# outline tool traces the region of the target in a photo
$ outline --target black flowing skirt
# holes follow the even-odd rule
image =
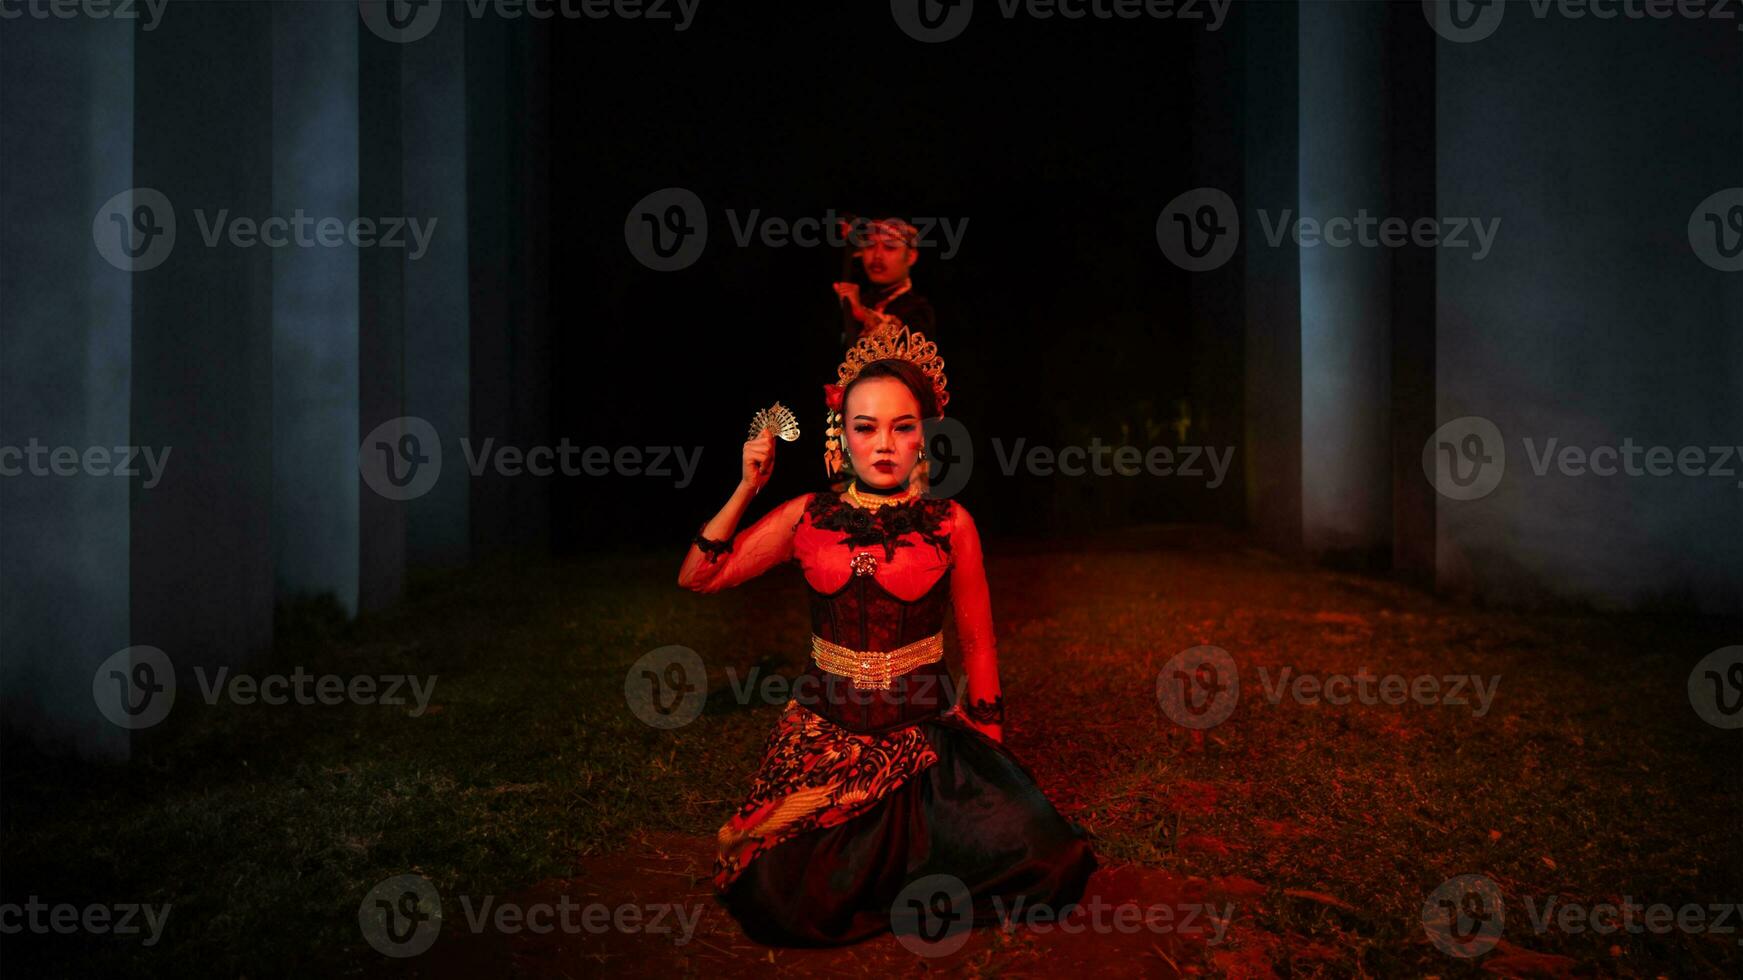
[[[957,720],[941,719],[920,723],[939,759],[861,814],[837,826],[802,834],[757,855],[719,897],[752,940],[774,946],[830,946],[854,943],[891,929],[892,906],[907,883],[932,874],[950,874],[961,880],[972,900],[975,925],[994,924],[1001,909],[1040,905],[1061,909],[1078,901],[1097,863],[1082,827],[1063,818],[1044,795],[1026,769],[1007,749]]]

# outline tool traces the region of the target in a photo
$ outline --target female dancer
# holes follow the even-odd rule
[[[993,923],[1001,908],[1044,906],[1060,911],[1077,901],[1096,862],[1082,831],[1057,812],[1014,756],[1002,746],[1003,703],[980,542],[969,512],[949,499],[928,499],[921,420],[940,416],[948,395],[936,345],[905,329],[895,334],[862,337],[827,388],[833,437],[826,458],[828,470],[844,479],[844,491],[806,494],[781,504],[749,529],[733,534],[746,507],[772,473],[774,435],[767,429],[745,443],[740,484],[723,509],[697,534],[680,570],[679,585],[704,593],[730,587],[796,558],[810,594],[813,661],[773,730],[747,800],[719,831],[714,883],[718,894],[752,939],[773,945],[834,945],[854,942],[891,928],[892,905],[906,885],[935,874],[953,876],[972,901],[972,922]],[[941,632],[947,607],[953,606],[967,683],[966,697],[953,708]]]

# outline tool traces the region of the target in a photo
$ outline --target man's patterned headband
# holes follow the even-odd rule
[[[864,222],[855,228],[855,244],[862,247],[880,239],[894,238],[911,248],[918,246],[919,233],[916,227],[898,218],[884,218]]]

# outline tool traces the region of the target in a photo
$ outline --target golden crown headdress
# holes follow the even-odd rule
[[[843,389],[855,380],[866,365],[880,360],[897,359],[912,362],[925,374],[935,394],[937,406],[941,413],[948,400],[944,370],[945,362],[938,352],[937,344],[925,338],[924,334],[899,325],[893,329],[871,332],[863,336],[847,353],[843,362],[838,368],[837,386]]]
[[[935,342],[926,339],[924,334],[899,325],[892,328],[868,332],[850,349],[838,370],[837,383],[824,385],[828,408],[825,459],[827,472],[833,478],[847,469],[842,448],[842,413],[846,387],[852,383],[866,366],[877,361],[894,359],[907,361],[919,368],[931,385],[940,416],[949,398],[946,388],[945,363]]]

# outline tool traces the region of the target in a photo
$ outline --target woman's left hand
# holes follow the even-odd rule
[[[979,732],[995,742],[1002,744],[1002,724],[980,724],[967,717],[959,706],[954,706],[946,713],[946,717],[950,717]]]

